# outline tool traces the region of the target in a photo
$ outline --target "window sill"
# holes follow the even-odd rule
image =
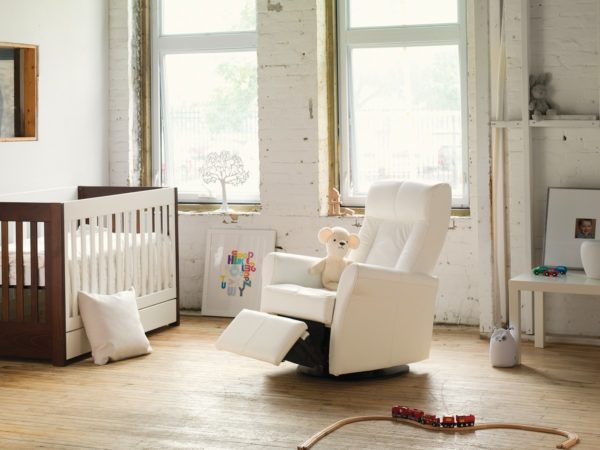
[[[227,213],[225,212],[219,211],[221,204],[204,204],[178,203],[178,214],[195,215],[216,215],[229,216],[234,215],[238,216],[240,215],[244,216],[257,215],[260,213],[261,207],[259,204],[230,204],[229,207],[233,210]]]
[[[470,212],[470,208],[451,208],[451,217],[469,217],[471,216]],[[352,210],[354,210],[354,214],[350,215],[327,215],[330,217],[364,217],[365,211],[365,207],[351,207]]]

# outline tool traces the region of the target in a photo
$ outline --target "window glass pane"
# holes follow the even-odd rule
[[[256,0],[220,0],[211,2],[195,0],[162,0],[162,35],[243,31],[252,31],[256,29]]]
[[[257,116],[256,51],[240,51],[238,52],[186,54],[171,54],[164,57],[163,104],[163,150],[162,179],[164,184],[178,187],[181,194],[194,193],[194,197],[182,196],[187,200],[221,200],[221,186],[219,182],[204,183],[201,172],[209,153],[227,151],[241,157],[245,170],[249,171],[249,179],[240,185],[227,184],[227,201],[252,202],[259,200],[259,177]]]
[[[350,28],[395,26],[452,23],[457,23],[457,0],[349,0],[349,22]]]
[[[369,48],[354,49],[351,53],[351,144],[351,196],[364,196],[373,181],[384,178],[415,179],[428,179],[450,182],[454,197],[463,197],[463,163],[459,58],[457,45],[440,46]]]

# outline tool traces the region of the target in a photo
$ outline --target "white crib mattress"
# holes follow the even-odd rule
[[[130,271],[132,284],[138,285],[139,281],[142,255],[149,259],[151,255],[157,268],[161,271],[162,280],[169,280],[172,274],[170,269],[171,265],[166,263],[172,255],[171,244],[171,237],[156,233],[149,233],[145,235],[136,234],[130,236],[136,236],[135,251],[132,251],[134,246],[131,238],[126,244],[126,238],[124,234],[120,234],[120,243],[116,233],[108,233],[108,231],[95,231],[95,270],[104,269],[104,278],[98,274],[98,280],[106,278],[108,274],[109,245],[112,245],[113,271],[120,269],[124,271],[126,266]],[[76,231],[77,256],[73,262],[71,247],[72,240],[69,233],[67,245],[67,275],[67,283],[73,275],[80,277],[80,286],[87,285],[82,279],[84,273],[90,273],[93,265],[90,257],[91,249],[91,237],[89,232],[85,233],[86,259],[82,258],[82,246],[80,232]],[[31,286],[31,244],[29,239],[23,239],[23,246],[24,286]],[[44,237],[39,237],[38,242],[38,287],[45,287],[45,264]],[[16,244],[12,242],[9,246],[9,285],[16,286],[17,274],[17,259]],[[104,262],[100,263],[100,239],[104,248]],[[120,256],[121,262],[117,262],[117,247],[121,250]],[[0,273],[3,274],[2,260],[0,256]],[[4,280],[0,275],[0,286]],[[125,258],[125,254],[129,254],[129,258]],[[161,254],[161,262],[157,259]]]

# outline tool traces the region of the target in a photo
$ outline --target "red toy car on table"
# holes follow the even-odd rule
[[[550,277],[556,277],[560,275],[565,275],[568,270],[566,266],[549,266],[541,265],[533,268],[532,271],[534,275],[542,275]]]

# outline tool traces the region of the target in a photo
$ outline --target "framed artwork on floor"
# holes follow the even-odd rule
[[[243,309],[259,310],[263,258],[270,252],[274,251],[276,234],[274,230],[244,229],[209,229],[207,233],[207,243],[203,286],[202,315],[214,316],[233,317]]]
[[[543,265],[562,265],[572,269],[582,269],[580,250],[583,241],[600,239],[600,189],[561,188],[549,187],[548,194]]]

